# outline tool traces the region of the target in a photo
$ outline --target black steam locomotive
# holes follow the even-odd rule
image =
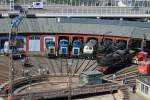
[[[103,42],[99,43],[97,53],[97,57],[96,55],[97,59],[100,59],[106,55],[110,53],[112,53],[118,50],[124,50],[126,47],[126,43],[122,41],[115,43],[113,41],[109,40],[105,41],[101,41]]]
[[[135,56],[136,52],[131,50],[118,50],[112,53],[110,53],[106,55],[100,59],[97,59],[97,63],[98,65],[96,69],[97,70],[103,73],[104,74],[110,73],[112,69],[113,68],[121,65],[125,65],[128,64],[132,62],[132,58]]]

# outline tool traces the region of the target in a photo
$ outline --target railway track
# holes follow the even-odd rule
[[[127,67],[115,73],[117,75],[124,74],[128,72],[135,71],[137,70],[137,65],[132,65],[131,67]]]
[[[69,73],[67,72],[68,70],[67,59],[63,59],[65,64],[63,65],[61,61],[62,59],[57,58],[55,59],[40,58],[36,57],[31,60],[34,66],[32,70],[36,77],[34,81],[39,82],[39,79],[45,80],[45,78],[39,77],[37,76],[38,70],[36,69],[43,68],[49,68],[50,72],[49,74],[56,76],[59,74],[59,76],[62,75],[68,75],[65,73]],[[119,89],[117,88],[121,85],[117,83],[108,83],[107,83],[105,84],[98,85],[92,86],[85,86],[73,88],[72,91],[71,90],[73,96],[79,95],[91,93],[102,92],[114,90]],[[92,60],[78,59],[73,59],[73,64],[71,65],[72,71],[72,75],[75,76],[77,74],[81,73],[82,71],[95,70],[96,66],[96,61]],[[68,90],[66,89],[61,89],[63,90],[51,91],[41,92],[35,93],[31,93],[32,96],[38,98],[51,98],[67,96],[68,92]],[[123,78],[124,73],[128,71],[127,69],[126,71],[120,72],[117,73],[116,78],[117,81],[121,81]],[[23,78],[23,79],[18,80],[13,84],[20,85],[25,83],[27,84],[28,82],[29,81]],[[18,98],[22,98],[23,97],[28,95],[26,94],[22,94],[20,95],[16,95],[16,100],[21,100]],[[110,78],[106,77],[106,78],[110,80],[112,80],[112,76],[110,74],[109,77]],[[47,65],[43,64],[46,63],[47,63]],[[128,77],[129,79],[131,78],[129,77]],[[110,84],[111,84],[111,88],[110,85]],[[129,75],[131,75],[130,73]]]
[[[123,85],[125,86],[120,89],[123,93],[124,95],[124,96],[123,100],[129,100],[129,97],[128,88],[134,85],[135,85],[135,81],[137,76],[138,70],[137,69],[137,65],[133,65],[133,66],[125,68],[119,71],[114,74],[106,75],[103,77],[103,79],[109,82],[115,83],[123,86]]]
[[[110,83],[107,83],[99,85],[88,86],[84,86],[76,87],[71,89],[71,95],[74,96],[88,94],[98,93],[100,92],[113,91],[118,89],[119,87],[119,85]],[[51,98],[64,97],[68,95],[68,89],[59,89],[61,90],[50,91],[42,92],[34,93],[30,93],[30,96],[36,100],[39,99],[45,99],[49,98],[49,99]],[[24,97],[29,95],[27,94],[22,94],[14,96],[16,97],[15,100],[19,100]]]

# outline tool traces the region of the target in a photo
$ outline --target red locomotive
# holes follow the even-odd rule
[[[148,56],[147,52],[139,52],[134,58],[133,57],[134,63],[138,64],[142,61],[146,61],[147,59],[147,54]]]
[[[139,74],[146,75],[150,74],[150,61],[147,61],[147,53],[145,52],[139,52],[136,57],[138,64],[137,62],[138,66],[138,70]]]
[[[150,74],[150,61],[141,61],[138,66],[138,72],[143,75],[147,75]]]

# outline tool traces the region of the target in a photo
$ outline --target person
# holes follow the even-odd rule
[[[132,90],[133,93],[137,92],[136,91],[136,85],[133,85]]]

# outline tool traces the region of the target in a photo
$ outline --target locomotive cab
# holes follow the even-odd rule
[[[150,74],[150,61],[145,62],[147,61],[141,61],[138,66],[138,70],[140,74],[146,75]]]
[[[146,52],[140,52],[133,58],[133,62],[136,64],[140,63],[142,61],[147,60],[147,57],[148,53]]]
[[[85,58],[95,59],[96,55],[97,47],[97,41],[93,39],[92,39],[88,41],[83,48],[83,54]]]
[[[63,39],[59,41],[59,55],[65,57],[67,57],[69,50],[69,41],[65,39]]]
[[[81,55],[81,49],[80,51],[81,47],[82,44],[80,40],[75,40],[72,45],[72,52],[71,53],[73,57],[77,57]]]
[[[46,40],[45,38],[46,51],[46,53],[49,58],[57,56],[55,45],[55,41],[52,39],[47,38]]]

